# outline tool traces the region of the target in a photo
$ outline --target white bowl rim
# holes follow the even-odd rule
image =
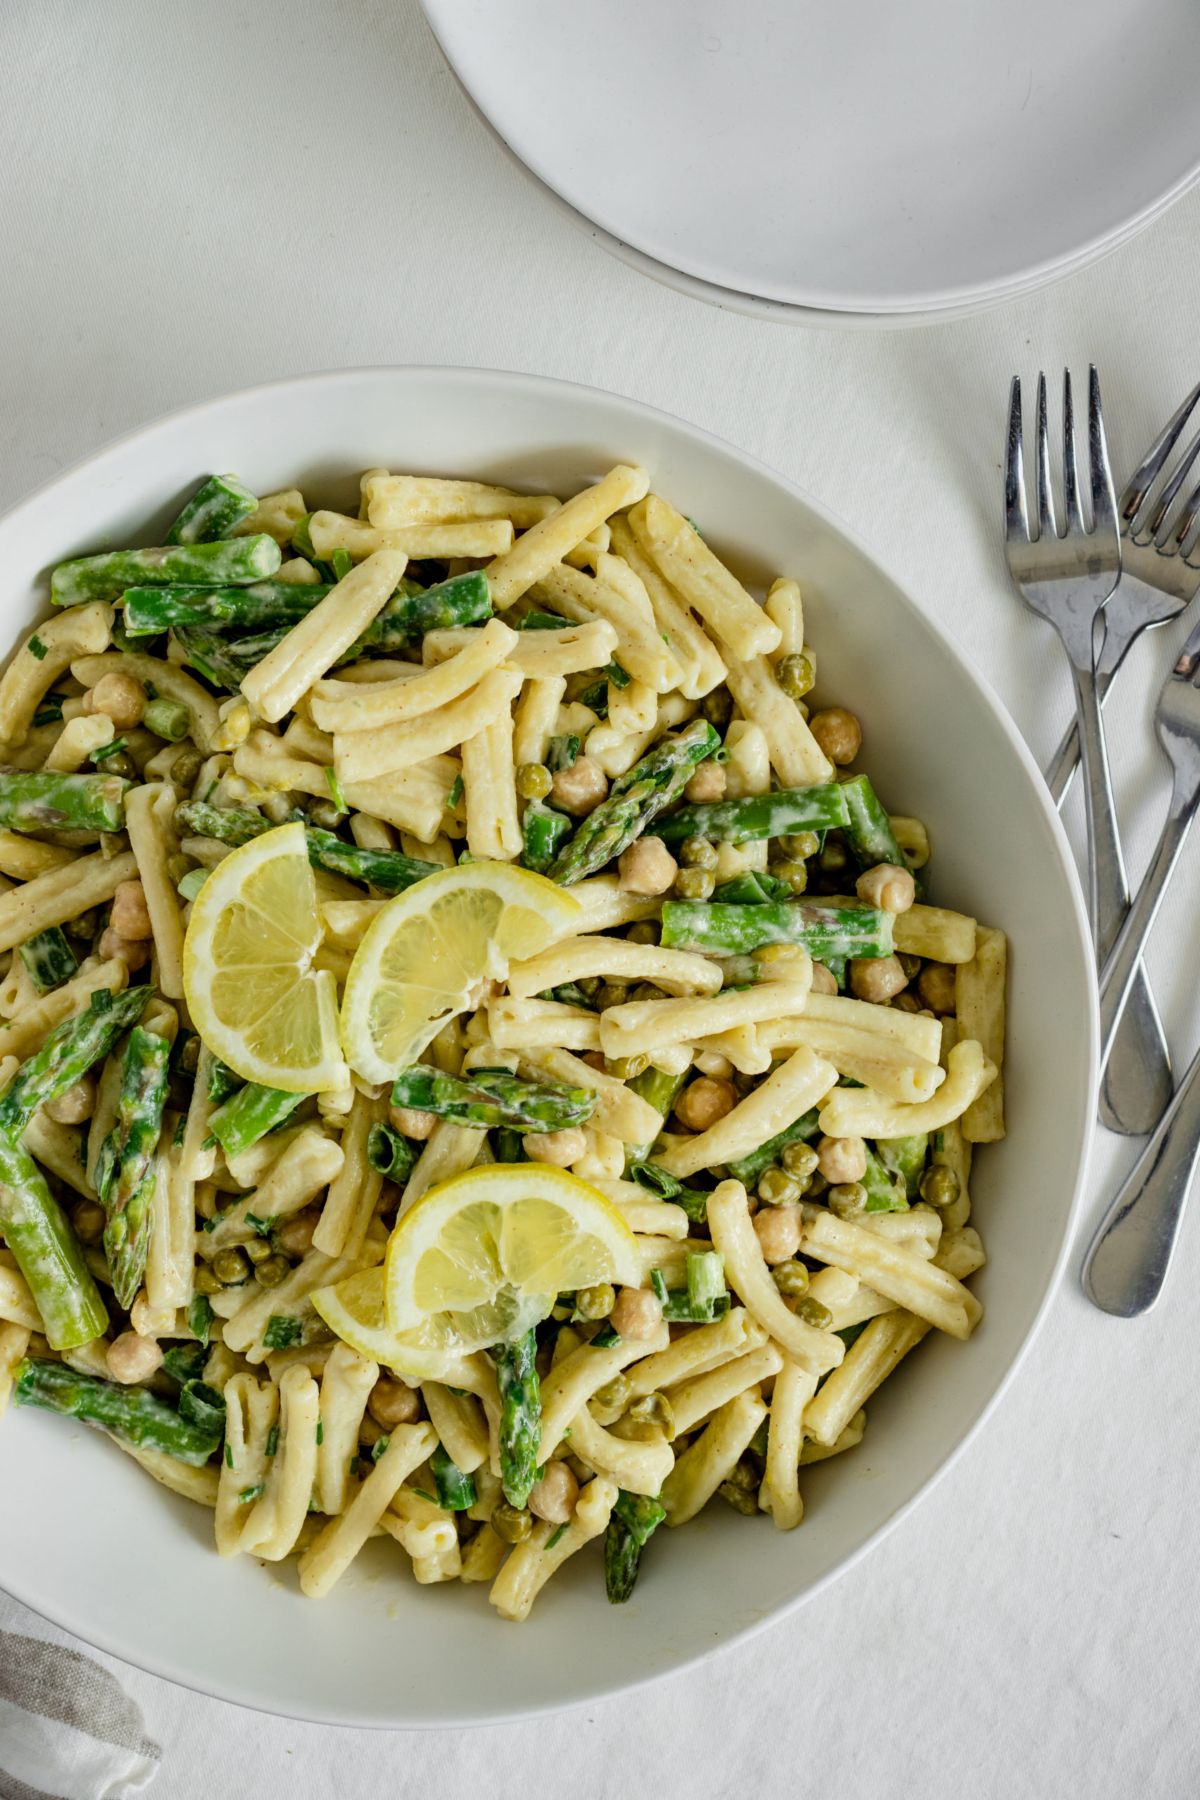
[[[1025,1360],[1061,1284],[1077,1231],[1093,1139],[1099,1074],[1099,1012],[1095,983],[1088,988],[1086,1031],[1087,1092],[1093,1097],[1059,1250],[1040,1302],[1020,1345],[971,1425],[920,1486],[840,1561],[800,1593],[781,1600],[771,1611],[715,1642],[683,1655],[667,1669],[608,1683],[573,1701],[536,1701],[501,1713],[431,1716],[415,1724],[347,1716],[339,1711],[291,1713],[281,1706],[263,1706],[214,1680],[202,1686],[195,1674],[174,1666],[147,1664],[121,1633],[80,1627],[66,1612],[44,1610],[34,1593],[8,1584],[4,1590],[29,1610],[93,1648],[190,1691],[244,1708],[302,1722],[376,1730],[405,1731],[502,1725],[573,1710],[677,1676],[749,1640],[816,1597],[857,1564],[932,1490],[981,1430]],[[316,389],[346,381],[436,377],[465,385],[490,381],[516,384],[527,389],[574,392],[668,424],[671,429],[734,459],[823,519],[932,626],[944,648],[989,708],[1032,786],[1066,877],[1076,935],[1087,962],[1091,961],[1091,934],[1075,862],[1066,834],[1036,761],[989,681],[969,663],[954,638],[915,601],[835,512],[750,452],[661,408],[608,390],[551,376],[465,365],[386,364],[351,366],[277,378],[176,408],[125,432],[64,467],[0,516],[0,532],[65,480],[118,454],[126,445],[228,405],[298,387]]]

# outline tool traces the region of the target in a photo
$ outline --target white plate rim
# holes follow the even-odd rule
[[[1056,282],[1092,264],[1131,239],[1179,200],[1200,180],[1200,154],[1167,190],[1104,230],[1054,256],[1029,265],[1001,281],[966,284],[890,301],[878,299],[790,300],[723,285],[664,260],[624,238],[573,201],[552,182],[550,175],[526,160],[501,131],[449,52],[435,15],[439,0],[419,0],[422,13],[451,74],[489,132],[526,174],[580,226],[615,257],[667,286],[719,308],[778,322],[849,328],[917,326],[968,317]]]
[[[1059,1290],[1077,1236],[1094,1139],[1099,1076],[1099,1006],[1095,984],[1088,987],[1085,1035],[1085,1086],[1089,1101],[1076,1178],[1064,1219],[1060,1246],[1040,1303],[1017,1350],[974,1421],[923,1482],[836,1566],[759,1618],[682,1657],[668,1669],[606,1683],[574,1701],[538,1701],[499,1713],[429,1715],[416,1723],[348,1715],[335,1708],[298,1713],[272,1703],[263,1704],[216,1681],[203,1685],[187,1670],[164,1663],[151,1667],[121,1633],[81,1626],[60,1610],[45,1610],[31,1590],[6,1578],[2,1589],[35,1614],[94,1649],[195,1693],[298,1722],[387,1731],[478,1728],[568,1712],[671,1679],[750,1640],[808,1603],[854,1567],[927,1496],[978,1435],[1025,1362]],[[435,376],[467,386],[492,380],[538,390],[567,391],[655,420],[749,467],[757,476],[821,517],[925,618],[929,616],[837,513],[749,451],[664,409],[607,389],[538,374],[464,365],[384,364],[338,368],[272,379],[175,408],[120,434],[62,468],[0,515],[0,528],[38,504],[58,484],[118,454],[126,445],[215,411],[232,402],[249,401],[296,387],[315,390],[349,381]],[[954,637],[934,620],[929,620],[951,658],[979,692],[1029,779],[1067,882],[1076,941],[1090,962],[1091,934],[1073,853],[1036,761],[988,678],[971,665]]]

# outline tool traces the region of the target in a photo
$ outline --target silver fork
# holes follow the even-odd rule
[[[1098,960],[1105,958],[1120,927],[1128,902],[1094,670],[1094,624],[1120,579],[1120,542],[1095,367],[1089,369],[1088,434],[1092,524],[1089,532],[1082,515],[1070,375],[1064,371],[1064,484],[1066,535],[1058,535],[1050,479],[1045,376],[1038,380],[1035,479],[1038,534],[1031,539],[1025,491],[1020,380],[1015,377],[1011,389],[1005,488],[1006,550],[1010,572],[1025,602],[1057,629],[1072,668],[1086,793],[1089,905]],[[1141,1135],[1153,1129],[1171,1096],[1171,1077],[1166,1047],[1144,976],[1138,971],[1114,1050],[1102,1107],[1105,1122],[1128,1135]]]
[[[1200,1056],[1198,1052],[1164,1117],[1100,1225],[1084,1264],[1084,1288],[1098,1307],[1123,1317],[1146,1311],[1159,1296],[1168,1271],[1200,1147]],[[1102,1044],[1112,1038],[1132,976],[1200,801],[1200,629],[1197,625],[1181,651],[1160,695],[1156,716],[1159,734],[1174,769],[1171,801],[1160,839],[1144,880],[1103,971],[1101,981]]]
[[[1190,523],[1200,506],[1200,484],[1192,492],[1176,517],[1172,505],[1200,453],[1200,430],[1192,437],[1159,494],[1153,491],[1200,398],[1199,383],[1172,416],[1125,487],[1118,502],[1122,544],[1122,568],[1120,584],[1104,610],[1104,641],[1095,667],[1102,700],[1131,646],[1144,630],[1176,618],[1200,588],[1200,565],[1186,560],[1183,550]],[[1061,805],[1079,761],[1078,727],[1072,722],[1046,770],[1046,780],[1056,804]]]

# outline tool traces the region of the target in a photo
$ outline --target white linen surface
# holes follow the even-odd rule
[[[699,305],[611,260],[501,151],[446,69],[413,0],[211,0],[203,7],[164,7],[151,0],[7,0],[0,17],[6,100],[0,111],[0,315],[6,327],[0,426],[0,504],[7,505],[89,450],[174,406],[268,378],[321,367],[408,361],[485,365],[556,374],[644,399],[706,426],[792,476],[849,523],[960,641],[996,686],[1040,758],[1050,754],[1068,713],[1068,681],[1054,642],[1008,591],[997,530],[1008,376],[1099,364],[1119,481],[1200,371],[1200,191],[1108,259],[1052,288],[964,321],[893,332],[789,329]],[[1200,1764],[1194,1693],[1200,1589],[1195,1567],[1195,1296],[1200,1286],[1200,1224],[1187,1229],[1166,1297],[1151,1318],[1121,1324],[1087,1307],[1072,1273],[1033,1352],[985,1432],[909,1519],[832,1590],[739,1650],[637,1694],[532,1724],[401,1737],[320,1729],[239,1712],[100,1657],[138,1706],[163,1758],[149,1792],[166,1800],[428,1794],[521,1800],[553,1778],[592,1800],[706,1796],[891,1797],[1181,1796],[1195,1792]],[[1107,713],[1132,873],[1139,876],[1159,827],[1168,786],[1149,711],[1180,629],[1144,637]],[[1179,1065],[1196,1047],[1199,839],[1185,853],[1149,959]],[[1101,1139],[1083,1229],[1089,1229],[1131,1147]],[[52,1635],[18,1607],[3,1604],[0,1630]]]

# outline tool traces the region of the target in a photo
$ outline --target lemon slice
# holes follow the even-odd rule
[[[481,982],[505,977],[510,961],[535,955],[578,927],[584,911],[577,899],[545,877],[507,864],[480,860],[427,876],[387,903],[372,920],[353,959],[346,979],[341,1015],[342,1045],[351,1067],[367,1081],[386,1081],[415,1060],[447,1021],[474,1003]]]
[[[616,1208],[584,1180],[552,1166],[524,1164],[481,1166],[431,1188],[394,1226],[384,1267],[386,1315],[393,1331],[417,1335],[428,1348],[464,1353],[518,1337],[550,1313],[558,1293],[610,1281],[636,1285],[640,1278],[635,1238]]]
[[[412,1380],[454,1381],[461,1371],[459,1353],[433,1347],[424,1332],[396,1333],[387,1324],[384,1299],[384,1271],[378,1266],[352,1276],[335,1285],[314,1291],[311,1298],[315,1310],[336,1335],[360,1354]]]
[[[312,967],[321,936],[315,881],[308,860],[303,826],[296,822],[271,830],[233,851],[211,871],[192,907],[184,944],[184,991],[192,1020],[208,1048],[245,1079],[290,1092],[320,1092],[342,1085],[347,1073],[338,1048],[336,986],[333,974]]]

